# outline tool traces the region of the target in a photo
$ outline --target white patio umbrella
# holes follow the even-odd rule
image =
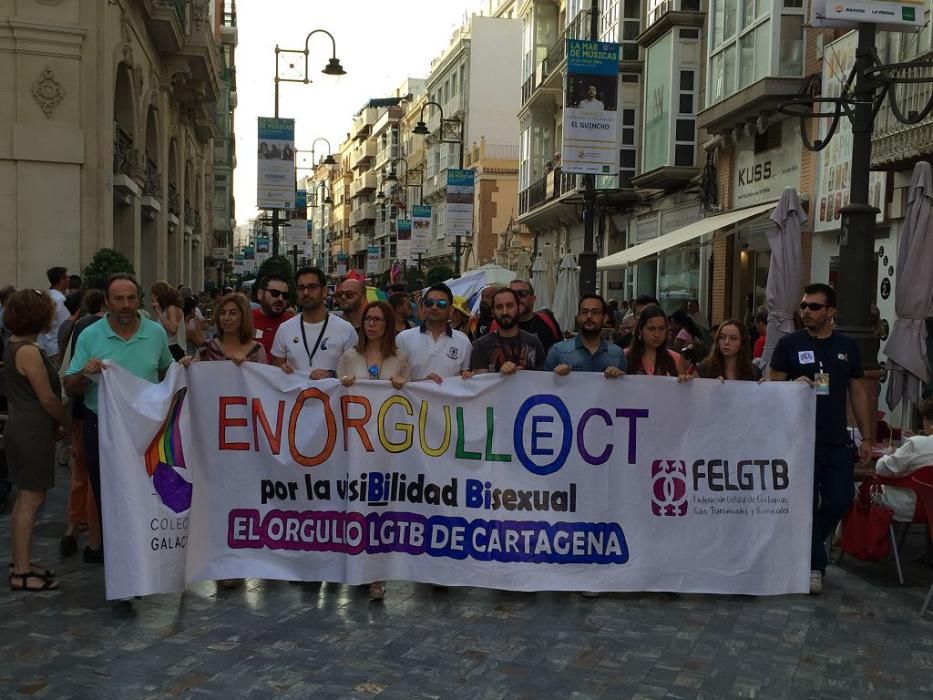
[[[517,253],[513,267],[515,270],[515,278],[526,280],[530,279],[531,275],[531,268],[532,262],[530,256],[526,250],[522,249]]]
[[[474,270],[478,272],[482,272],[485,276],[486,284],[507,285],[515,278],[515,274],[511,270],[493,263],[488,263]]]
[[[884,349],[889,375],[886,402],[892,410],[905,398],[916,405],[920,402],[923,384],[930,380],[926,359],[928,350],[925,335],[925,319],[933,310],[931,300],[933,293],[933,186],[930,162],[920,161],[914,168],[908,196],[908,203],[899,244],[896,268],[895,297],[896,319]]]
[[[768,315],[766,342],[762,357],[762,367],[767,368],[778,340],[783,336],[794,332],[794,311],[800,299],[801,277],[801,230],[807,218],[800,204],[797,191],[793,188],[786,188],[770,218],[776,226],[767,233],[771,256],[766,288]]]
[[[539,309],[551,308],[550,286],[547,277],[547,265],[543,253],[539,252],[534,261],[531,267],[531,283],[535,291],[536,299],[536,308]]]
[[[558,280],[552,310],[562,331],[574,328],[579,296],[579,268],[573,255],[568,253],[561,260],[558,271]]]

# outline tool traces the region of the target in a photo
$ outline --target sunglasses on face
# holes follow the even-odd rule
[[[525,298],[531,295],[531,292],[527,290],[513,290],[518,298]]]
[[[422,302],[425,308],[431,308],[435,306],[439,309],[442,310],[446,309],[449,305],[449,301],[441,299],[440,300],[434,299],[426,299]]]
[[[815,312],[819,311],[824,308],[828,308],[828,304],[823,304],[812,302],[809,303],[805,302],[801,302],[799,306],[801,311],[808,310]]]
[[[287,291],[282,291],[274,289],[265,289],[266,293],[270,295],[275,299],[282,298],[287,296]],[[301,287],[298,288],[301,289]]]
[[[315,291],[322,288],[323,285],[316,283],[312,283],[307,285],[302,285],[298,284],[296,288],[298,292],[310,291]]]

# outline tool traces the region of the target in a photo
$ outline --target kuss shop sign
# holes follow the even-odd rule
[[[778,199],[785,188],[792,187],[799,189],[801,144],[789,119],[781,125],[782,130],[780,145],[755,154],[754,137],[746,137],[737,141],[735,149],[734,198],[737,205],[746,206]]]

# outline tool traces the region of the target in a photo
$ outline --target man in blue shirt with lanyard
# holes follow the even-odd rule
[[[859,348],[851,338],[833,330],[833,322],[836,312],[836,293],[826,284],[807,285],[800,307],[804,330],[782,337],[775,347],[770,366],[770,381],[796,380],[807,382],[817,393],[814,481],[814,508],[811,553],[811,594],[821,594],[823,587],[822,580],[828,563],[825,542],[852,503],[854,495],[854,458],[847,428],[847,408],[849,392],[863,438],[860,450],[860,460],[864,464],[870,460],[875,427],[869,391],[863,379],[864,375]]]

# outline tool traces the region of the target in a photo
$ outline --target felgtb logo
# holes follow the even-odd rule
[[[651,469],[652,503],[652,513],[659,517],[669,516],[678,517],[686,515],[688,509],[686,465],[683,460],[654,460]]]

